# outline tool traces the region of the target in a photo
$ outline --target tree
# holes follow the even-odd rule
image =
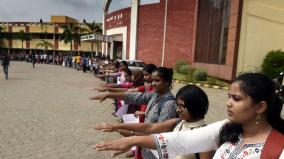
[[[20,30],[20,32],[16,33],[14,37],[15,39],[19,39],[21,42],[22,50],[22,54],[23,52],[23,47],[24,41],[30,40],[30,38],[29,34],[25,33],[24,30]]]
[[[80,32],[90,34],[102,34],[102,27],[101,29],[102,24],[97,23],[94,21],[91,23],[87,23],[85,20],[85,18],[83,21],[85,25],[85,26],[80,29]],[[91,55],[93,58],[93,42],[91,42],[91,48],[92,50]],[[95,48],[98,49],[98,42],[96,42],[97,47]],[[98,50],[96,50],[96,55],[98,52]]]
[[[62,41],[63,40],[65,44],[66,44],[70,42],[70,50],[72,54],[73,48],[73,40],[74,42],[77,41],[80,45],[80,35],[78,33],[80,27],[79,26],[74,24],[75,23],[72,23],[62,26],[63,30],[63,32],[60,36],[60,41]]]
[[[40,40],[42,41],[35,46],[37,47],[41,47],[45,48],[45,53],[47,53],[48,48],[53,48],[54,47],[53,44],[47,41],[43,40]]]

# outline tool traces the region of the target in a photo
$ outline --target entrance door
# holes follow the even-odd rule
[[[113,41],[113,59],[122,59],[122,42],[120,41]]]

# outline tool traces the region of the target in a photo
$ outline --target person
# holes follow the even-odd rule
[[[176,102],[175,104],[175,99],[173,95],[170,90],[172,82],[173,70],[170,68],[163,67],[159,67],[153,72],[151,77],[153,81],[152,82],[152,86],[156,92],[138,92],[116,93],[109,93],[89,98],[92,100],[98,100],[103,101],[107,98],[111,98],[123,100],[128,104],[140,105],[141,104],[147,104],[147,108],[145,112],[145,123],[156,123],[160,122],[177,117],[177,113],[175,108]],[[151,151],[146,149],[142,149],[142,154],[143,158],[148,159],[155,158]]]
[[[34,68],[35,68],[36,58],[35,54],[32,54],[31,56],[31,60],[33,67]]]
[[[153,92],[153,88],[151,84],[152,82],[151,75],[154,70],[156,70],[157,67],[153,64],[147,64],[149,65],[145,65],[143,69],[143,77],[144,85],[129,89],[130,88],[117,88],[109,87],[109,85],[106,85],[100,86],[97,88],[94,89],[100,92],[110,91],[113,92],[127,92],[125,91],[132,92],[143,92],[148,91]],[[134,83],[133,84],[135,87]]]
[[[158,123],[151,123],[129,124],[110,124],[92,125],[91,127],[104,132],[111,132],[115,131],[123,133],[123,130],[132,131],[132,134],[138,135],[145,134],[157,133],[173,131],[179,131],[192,130],[206,125],[204,119],[205,116],[208,110],[208,98],[204,91],[198,87],[194,85],[186,85],[180,89],[177,93],[176,98],[177,105],[176,109],[179,114],[179,118],[175,118]],[[195,159],[193,158],[207,159],[212,158],[213,152],[205,152],[205,153],[185,155],[178,156],[176,159]]]
[[[8,78],[8,68],[10,63],[10,59],[8,55],[6,54],[5,54],[2,60],[2,64],[5,77],[6,81]]]
[[[121,61],[120,63],[116,64],[115,63],[115,67],[118,67],[118,70],[115,70],[119,72],[115,72],[109,73],[111,72],[104,72],[107,74],[101,74],[96,76],[102,79],[106,79],[104,80],[109,83],[113,81],[113,78],[117,78],[115,80],[118,84],[123,83],[125,83],[125,80],[124,75],[125,71],[129,70],[128,65],[129,64],[125,61]]]
[[[159,158],[173,158],[178,154],[202,152],[204,151],[217,150],[213,158],[214,159],[228,159],[233,158],[254,159],[258,158],[265,159],[273,159],[284,158],[284,121],[281,117],[281,112],[283,105],[278,96],[276,95],[274,86],[271,79],[264,75],[259,73],[245,73],[236,78],[231,85],[228,95],[227,108],[228,119],[214,123],[202,128],[190,131],[157,134],[150,136],[135,136],[124,138],[95,145],[95,148],[100,151],[105,150],[115,150],[114,156],[122,153],[130,147],[135,145],[159,150]]]

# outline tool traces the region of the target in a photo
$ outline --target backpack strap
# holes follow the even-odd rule
[[[171,95],[169,96],[168,96],[162,99],[162,100],[158,105],[158,113],[159,115],[163,107],[166,102],[171,100],[175,100],[175,97]]]
[[[283,150],[284,146],[284,135],[276,130],[274,128],[269,135],[267,139],[263,149],[262,150],[261,154],[260,159],[278,159],[280,156]]]

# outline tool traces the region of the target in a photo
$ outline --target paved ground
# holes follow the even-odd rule
[[[12,62],[10,69],[9,79],[5,80],[2,73],[2,68],[0,68],[1,73],[0,80],[0,158],[3,159],[95,159],[106,159],[110,158],[109,153],[98,152],[91,148],[95,143],[114,138],[118,138],[118,135],[113,133],[101,133],[90,128],[91,123],[114,122],[117,120],[110,115],[112,111],[111,100],[100,103],[88,100],[89,97],[98,93],[92,90],[100,81],[92,76],[90,73],[84,73],[72,69],[51,65],[37,65],[34,70],[31,64],[16,62]],[[205,118],[209,123],[226,117],[225,105],[227,91],[215,89],[204,89],[208,94],[210,102],[209,115]],[[174,92],[183,85],[177,83],[172,90]]]

